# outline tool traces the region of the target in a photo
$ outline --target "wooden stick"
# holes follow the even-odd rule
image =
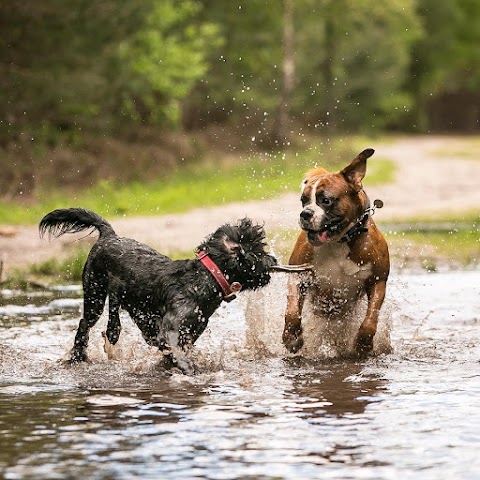
[[[307,271],[312,271],[313,269],[313,265],[309,264],[302,264],[298,265],[276,265],[271,267],[271,270],[283,272],[288,272],[299,273]]]

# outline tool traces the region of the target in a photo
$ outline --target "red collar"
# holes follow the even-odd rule
[[[223,299],[228,302],[232,301],[236,298],[236,294],[242,289],[242,285],[238,282],[233,282],[230,285],[229,283],[224,275],[220,270],[213,260],[209,257],[207,252],[203,251],[196,253],[197,259],[203,264],[216,280],[222,289],[224,294]]]

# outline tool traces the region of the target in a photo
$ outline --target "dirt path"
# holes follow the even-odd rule
[[[461,139],[453,139],[449,137],[431,136],[425,137],[410,137],[387,144],[373,145],[377,156],[391,159],[397,166],[396,181],[392,184],[368,188],[368,171],[366,189],[371,199],[380,198],[385,202],[385,208],[377,213],[376,218],[379,223],[451,211],[460,211],[480,207],[480,162],[441,154],[442,150],[454,151],[456,146],[461,146]],[[236,203],[210,208],[199,208],[184,214],[150,217],[135,217],[113,220],[112,224],[119,235],[133,237],[154,247],[167,254],[172,251],[190,251],[209,233],[215,230],[220,224],[247,216],[265,223],[267,231],[296,228],[300,205],[298,193],[290,193],[274,200]],[[36,226],[12,227],[17,235],[10,237],[0,236],[0,254],[6,270],[42,261],[52,257],[61,255],[77,244],[70,235],[54,241],[40,240]],[[299,183],[303,173],[299,171]],[[374,156],[369,162],[376,161]]]

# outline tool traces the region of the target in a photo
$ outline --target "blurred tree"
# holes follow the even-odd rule
[[[475,0],[452,0],[448,2],[438,2],[434,0],[419,0],[418,12],[425,34],[414,45],[411,55],[411,79],[408,85],[415,97],[415,107],[412,126],[423,132],[430,128],[469,130],[478,129],[480,125],[480,33],[480,3]]]
[[[412,43],[419,37],[421,31],[415,8],[415,0],[393,0],[387,3],[370,0],[296,0],[294,17],[288,13],[288,3],[269,0],[226,2],[219,0],[204,0],[203,19],[219,24],[225,41],[220,56],[211,59],[212,66],[209,76],[200,83],[189,98],[187,120],[190,127],[213,121],[225,121],[228,117],[238,126],[249,126],[258,138],[274,136],[279,124],[274,122],[286,92],[283,88],[288,84],[288,112],[299,122],[319,126],[322,130],[337,129],[380,128],[399,123],[412,105],[411,93],[404,88],[409,65],[409,55]],[[290,67],[295,62],[296,80],[286,80],[282,70],[288,55]],[[291,53],[285,54],[285,32],[295,40]]]
[[[149,1],[134,7],[128,2],[120,9],[115,0],[105,0],[99,4],[88,0],[45,0],[41,2],[33,0],[25,0],[21,2],[5,1],[0,3],[0,24],[2,31],[0,76],[3,87],[0,91],[0,113],[12,134],[26,132],[31,129],[49,139],[49,129],[71,129],[77,126],[86,126],[90,120],[105,113],[108,86],[105,80],[105,68],[112,53],[112,46],[129,33],[139,24]]]
[[[0,2],[0,26],[2,30],[2,40],[0,44],[0,77],[3,87],[0,91],[0,115],[8,125],[7,135],[34,129],[37,135],[55,136],[55,129],[68,130],[93,126],[105,129],[123,115],[124,120],[179,125],[179,101],[187,95],[197,79],[205,74],[208,66],[205,60],[207,53],[218,44],[216,27],[212,24],[200,24],[194,20],[202,5],[192,0],[145,0],[141,2],[119,2],[115,0],[105,0],[99,3],[91,0],[42,0],[25,0],[21,2],[6,1]]]
[[[283,48],[282,57],[282,71],[280,100],[273,127],[272,138],[275,144],[287,146],[289,138],[289,122],[291,98],[294,89],[295,79],[294,37],[294,27],[293,0],[283,0],[283,27],[282,44]]]
[[[392,0],[388,2],[373,0],[270,0],[144,0],[140,2],[77,0],[2,0],[0,4],[0,79],[2,87],[0,91],[0,140],[5,146],[13,137],[18,145],[38,139],[45,144],[55,144],[60,131],[72,143],[77,142],[80,129],[92,129],[106,134],[119,123],[144,123],[195,129],[209,124],[229,121],[241,133],[260,142],[269,137],[285,138],[289,119],[327,131],[337,129],[428,127],[432,120],[432,108],[453,106],[452,98],[464,98],[468,106],[463,122],[478,128],[477,98],[480,87],[480,3],[475,0]]]
[[[212,23],[196,23],[195,18],[201,8],[200,4],[191,0],[164,0],[154,2],[152,9],[146,16],[144,23],[135,33],[120,43],[118,71],[120,75],[117,87],[123,99],[122,104],[125,112],[137,121],[174,126],[180,125],[181,102],[190,92],[196,81],[204,76],[208,69],[206,57],[209,52],[221,43],[218,34],[218,28]]]
[[[2,30],[0,42],[0,160],[3,166],[0,181],[0,195],[9,198],[19,195],[30,195],[54,173],[60,182],[74,184],[101,174],[101,162],[96,160],[103,148],[84,135],[86,129],[100,136],[110,136],[122,122],[130,124],[141,121],[171,126],[179,123],[177,104],[190,90],[196,78],[204,74],[208,65],[204,61],[206,53],[217,44],[214,26],[200,25],[194,20],[200,6],[192,0],[145,0],[141,2],[131,2],[80,0],[32,0],[12,1],[0,1],[0,26]],[[126,146],[123,157],[134,158]]]
[[[412,98],[403,87],[408,73],[410,48],[421,32],[415,9],[415,0],[393,0],[389,2],[378,2],[374,0],[325,0],[313,1],[304,0],[296,9],[297,28],[296,51],[302,53],[297,56],[297,76],[299,80],[297,88],[295,111],[296,115],[325,130],[340,129],[383,128],[400,121],[412,104]]]

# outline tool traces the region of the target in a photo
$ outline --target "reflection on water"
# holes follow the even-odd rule
[[[4,479],[135,478],[289,479],[338,478],[415,479],[478,478],[480,471],[480,383],[478,335],[480,320],[480,272],[398,276],[392,282],[385,314],[393,325],[391,334],[394,353],[363,360],[327,360],[284,355],[260,355],[248,343],[242,304],[234,302],[221,308],[197,346],[194,354],[200,373],[192,378],[179,374],[167,375],[157,367],[158,354],[144,344],[128,317],[123,317],[124,330],[115,360],[108,360],[101,341],[102,325],[92,331],[91,363],[68,368],[62,361],[69,351],[80,313],[81,300],[76,292],[57,292],[26,298],[11,292],[0,297],[0,466]]]

